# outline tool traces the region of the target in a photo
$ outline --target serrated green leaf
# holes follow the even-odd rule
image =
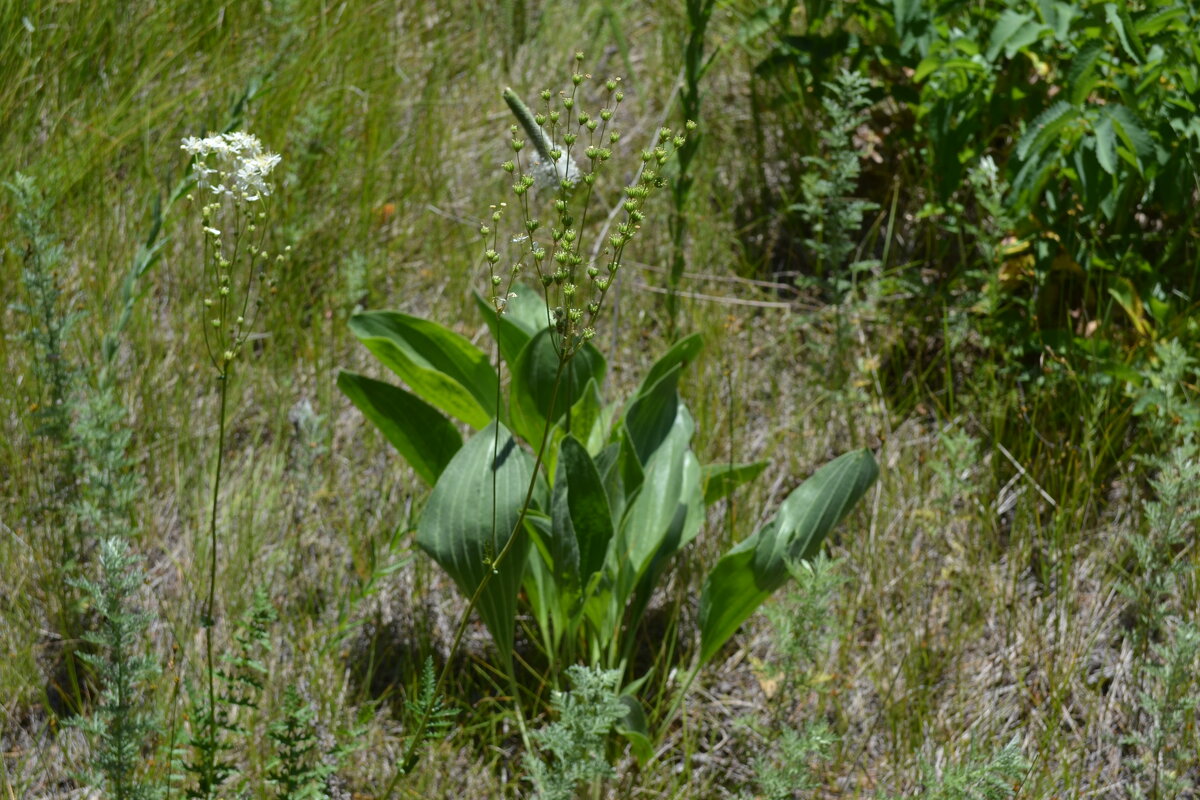
[[[1084,45],[1072,61],[1067,76],[1067,82],[1070,89],[1070,103],[1077,106],[1084,104],[1099,80],[1098,66],[1104,51],[1104,42],[1100,40],[1091,40]]]
[[[381,362],[401,378],[413,392],[427,402],[477,429],[485,427],[494,415],[498,384],[498,378],[486,355],[465,338],[431,321],[393,311],[377,311],[355,314],[349,321],[350,330]]]
[[[1151,136],[1144,128],[1134,113],[1126,106],[1119,104],[1112,104],[1106,107],[1106,112],[1112,120],[1115,131],[1127,150],[1134,158],[1131,162],[1140,172],[1142,163],[1154,155],[1154,142]]]
[[[1135,63],[1140,63],[1144,60],[1145,54],[1140,41],[1132,25],[1127,10],[1109,2],[1104,6],[1107,23],[1116,34],[1123,50]]]
[[[1158,11],[1149,11],[1139,16],[1135,22],[1134,28],[1140,36],[1153,36],[1157,34],[1174,21],[1186,19],[1189,10],[1181,4]]]
[[[417,474],[429,483],[433,485],[462,445],[462,438],[454,424],[431,406],[412,394],[398,387],[347,371],[341,371],[336,384],[354,404],[381,432],[409,463]]]
[[[723,556],[706,579],[700,600],[699,621],[701,632],[700,662],[709,660],[749,616],[787,580],[789,561],[815,556],[826,536],[860,499],[878,475],[878,467],[869,451],[861,450],[845,454],[820,468],[785,500],[778,515],[769,523]]]
[[[511,663],[517,594],[526,565],[531,540],[522,531],[500,564],[493,564],[514,531],[532,474],[532,460],[503,425],[495,421],[469,439],[445,468],[430,496],[418,524],[416,541],[451,577],[465,597],[472,598],[490,572],[491,576],[480,594],[477,611],[488,628],[505,663]]]
[[[1068,123],[1078,118],[1080,112],[1065,101],[1059,101],[1038,115],[1030,124],[1018,142],[1016,149],[1017,157],[1023,161],[1030,157],[1031,153],[1038,154],[1055,139],[1059,130]]]
[[[1047,20],[1052,29],[1056,40],[1064,43],[1070,41],[1070,23],[1082,12],[1076,6],[1062,2],[1054,2],[1051,7],[1052,11]]]

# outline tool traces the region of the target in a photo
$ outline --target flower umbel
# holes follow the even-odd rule
[[[198,187],[209,191],[217,197],[200,205],[200,219],[204,235],[205,294],[202,300],[205,317],[205,341],[212,364],[222,379],[248,339],[254,313],[263,304],[263,293],[274,292],[274,279],[269,273],[271,266],[286,257],[287,249],[273,257],[265,248],[268,211],[267,202],[273,190],[268,178],[281,159],[279,155],[265,150],[258,138],[242,130],[203,137],[185,137],[180,148],[194,157],[193,168]]]
[[[236,201],[255,202],[271,194],[271,185],[265,180],[280,160],[279,155],[265,151],[256,136],[236,130],[235,132],[202,137],[185,137],[180,148],[196,158],[193,167],[199,188],[210,189],[214,194],[228,196]]]

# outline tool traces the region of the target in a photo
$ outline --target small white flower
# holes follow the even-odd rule
[[[998,176],[998,169],[991,155],[984,155],[979,162],[979,170],[989,182],[995,182]]]

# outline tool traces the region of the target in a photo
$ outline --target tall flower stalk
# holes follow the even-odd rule
[[[241,131],[204,137],[186,137],[181,148],[193,157],[193,174],[203,198],[199,206],[204,246],[203,298],[200,311],[206,351],[215,374],[219,394],[217,456],[210,506],[208,584],[201,620],[205,633],[206,682],[207,704],[200,721],[201,733],[194,739],[199,756],[197,796],[214,797],[224,772],[216,757],[219,751],[213,642],[216,614],[216,582],[218,551],[217,525],[228,410],[228,391],[234,365],[245,346],[266,294],[276,291],[271,268],[286,258],[286,251],[272,255],[264,246],[272,187],[267,179],[281,157],[264,150],[257,137]]]

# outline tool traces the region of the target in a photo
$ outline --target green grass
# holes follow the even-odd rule
[[[443,662],[464,603],[444,574],[413,546],[414,523],[428,491],[333,385],[339,368],[379,374],[345,326],[356,305],[425,315],[477,340],[485,335],[469,293],[484,284],[476,231],[490,204],[507,197],[505,85],[529,92],[563,83],[577,49],[595,75],[624,75],[626,140],[638,149],[665,118],[682,61],[683,21],[676,3],[629,4],[436,3],[32,4],[0,8],[0,179],[29,173],[51,200],[49,224],[66,249],[58,279],[67,307],[81,312],[65,351],[93,387],[124,279],[152,223],[155,198],[165,201],[187,167],[178,141],[236,123],[282,154],[271,246],[293,245],[293,255],[230,387],[217,591],[224,622],[239,618],[261,586],[278,611],[256,725],[281,717],[296,686],[326,739],[349,747],[329,786],[370,798],[385,787],[404,748],[403,705],[417,691],[424,656]],[[685,672],[696,643],[695,610],[702,576],[731,542],[748,536],[814,467],[853,447],[876,447],[882,478],[832,538],[847,583],[833,596],[838,635],[813,666],[822,688],[796,698],[795,719],[825,719],[839,739],[828,759],[811,765],[822,797],[919,795],[935,770],[998,753],[1015,735],[1030,764],[1019,797],[1119,796],[1128,772],[1119,735],[1141,727],[1117,580],[1129,563],[1128,535],[1141,529],[1149,468],[1133,457],[1147,450],[1124,390],[1060,382],[1056,395],[1018,386],[989,365],[977,338],[943,349],[941,312],[894,297],[891,279],[922,267],[907,221],[889,217],[890,188],[874,236],[904,239],[870,286],[835,309],[746,280],[785,281],[766,272],[749,233],[770,225],[737,205],[775,177],[745,140],[754,113],[744,57],[731,44],[707,72],[703,147],[691,167],[689,245],[676,330],[703,332],[708,349],[681,384],[699,430],[694,446],[702,462],[770,460],[764,476],[715,511],[660,599],[665,636],[645,649],[662,682],[648,705],[667,710],[670,670]],[[179,721],[186,708],[175,682],[200,676],[216,394],[199,333],[200,241],[191,206],[182,200],[165,210],[162,256],[144,277],[112,369],[133,437],[129,455],[142,484],[127,529],[148,576],[137,603],[153,617],[145,646],[163,670],[151,693],[155,713]],[[6,303],[0,318],[0,565],[0,798],[64,797],[90,761],[83,733],[58,723],[55,697],[63,647],[49,590],[61,569],[52,556],[45,476],[57,453],[32,431],[31,406],[40,399],[22,317],[7,306],[25,300],[11,197],[0,198],[0,229],[16,249],[0,265]],[[615,796],[706,798],[749,791],[756,740],[735,732],[737,717],[768,714],[760,670],[775,652],[766,622],[756,617],[700,676],[656,763],[640,771],[616,742]],[[473,625],[444,690],[457,723],[399,786],[397,797],[527,796],[507,683],[492,663],[489,637]],[[619,289],[619,321],[600,328],[614,396],[625,396],[669,343],[662,295],[672,244],[665,225],[638,236]],[[234,752],[251,797],[270,797],[268,753]],[[728,40],[749,8],[738,2],[714,14],[710,32]],[[307,401],[321,422],[301,430],[288,415]],[[217,650],[228,649],[229,625],[220,625]],[[1195,544],[1176,555],[1194,568]]]

